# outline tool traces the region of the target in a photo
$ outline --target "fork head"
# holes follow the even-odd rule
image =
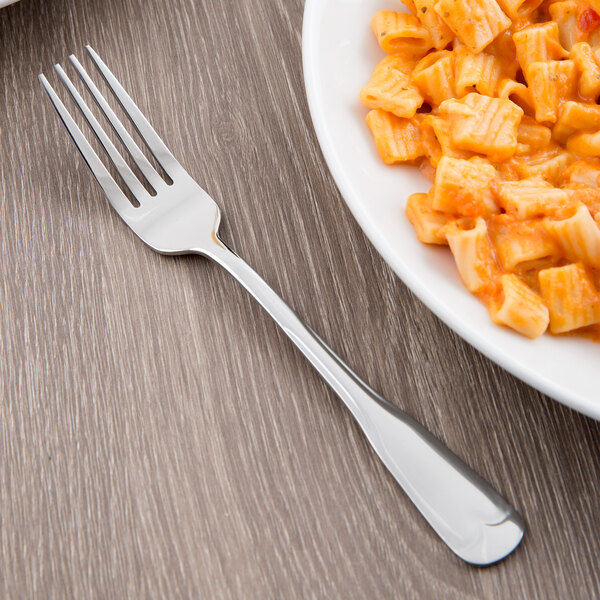
[[[112,163],[122,181],[120,186],[92,147],[45,76],[41,74],[39,78],[68,131],[103,190],[110,203],[133,232],[155,251],[166,254],[205,253],[216,243],[222,245],[217,235],[220,218],[220,210],[216,203],[191,177],[177,161],[126,91],[94,50],[86,46],[91,58],[155,159],[159,163],[167,177],[158,172],[132,137],[77,58],[71,54],[69,58],[83,84],[92,95],[100,112],[104,114],[126,149],[129,160],[136,164],[147,185],[143,184],[97,120],[92,111],[62,67],[57,63],[55,70],[105,151],[106,158]],[[135,207],[122,189],[127,189],[137,202]],[[149,186],[155,193],[147,191]]]

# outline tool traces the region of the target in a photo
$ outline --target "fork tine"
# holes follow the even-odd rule
[[[173,179],[173,176],[183,169],[179,163],[174,157],[140,110],[113,74],[94,50],[91,46],[87,45],[86,48],[96,65],[119,100],[122,106],[129,116],[150,149],[167,174]]]
[[[84,116],[86,120],[91,127],[109,156],[123,180],[140,204],[150,195],[127,164],[89,108],[87,104],[75,87],[68,76],[58,63],[55,68],[61,80],[74,99]]]
[[[158,174],[121,122],[100,91],[79,61],[73,54],[68,57],[76,69],[80,77],[92,94],[98,105],[110,122],[115,131],[126,147],[134,161],[148,181],[157,192],[166,183],[159,174]]]
[[[102,188],[110,203],[125,220],[135,209],[92,148],[45,76],[40,74],[39,79],[72,138],[92,172]]]

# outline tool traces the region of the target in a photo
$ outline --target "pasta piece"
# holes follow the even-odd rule
[[[583,132],[573,135],[567,140],[567,149],[575,154],[584,157],[600,157],[600,131],[592,133]]]
[[[414,16],[415,15],[417,14],[416,6],[415,5],[414,0],[401,0],[402,2]]]
[[[513,272],[519,267],[531,262],[543,260],[555,262],[562,256],[560,248],[552,235],[547,232],[541,219],[521,221],[513,215],[501,214],[491,219],[488,224],[489,235],[495,249],[501,267],[506,271]]]
[[[444,121],[438,117],[432,115],[428,115],[420,122],[421,140],[424,150],[424,154],[433,169],[435,169],[444,153],[440,142],[433,125],[437,121],[442,121],[445,127],[447,127]],[[449,140],[449,134],[444,130],[443,134],[445,139]]]
[[[600,299],[591,279],[584,266],[579,263],[575,263],[566,266],[544,269],[539,272],[539,280],[541,293],[550,314],[550,331],[555,334],[567,332],[600,322]]]
[[[373,109],[381,109],[391,112],[399,117],[410,118],[414,116],[417,110],[423,103],[423,97],[412,83],[409,74],[415,63],[407,61],[402,57],[391,55],[381,61],[376,67],[370,80],[366,86],[362,88],[360,95],[361,102],[366,106]]]
[[[569,137],[578,131],[597,131],[600,127],[600,106],[593,104],[585,104],[580,102],[570,101],[566,101],[560,108],[558,114],[558,118],[552,130],[553,138],[561,143],[565,143]]]
[[[568,193],[563,190],[556,188],[547,182],[536,178],[517,181],[509,181],[497,183],[496,190],[498,203],[507,213],[516,215],[517,218],[522,220],[551,215],[569,203]]]
[[[525,179],[537,177],[556,185],[566,167],[575,159],[572,154],[556,147],[550,146],[531,155],[522,157],[515,157],[511,159],[514,170],[520,179]]]
[[[599,36],[600,32],[598,27],[600,24],[600,19],[598,13],[599,7],[597,5],[595,9],[589,6],[595,2],[598,5],[598,1],[594,0],[588,4],[585,0],[563,0],[565,1],[554,2],[549,5],[548,9],[553,21],[557,22],[559,26],[561,45],[569,51],[574,44],[581,42],[588,42],[592,47],[597,46],[600,40]]]
[[[517,59],[524,73],[531,63],[542,62],[558,60],[566,57],[570,54],[560,45],[558,24],[553,21],[530,25],[514,33],[512,37],[515,45]]]
[[[467,159],[471,157],[472,153],[457,149],[452,143],[450,137],[449,125],[446,120],[436,115],[429,114],[425,116],[421,122],[422,141],[425,153],[425,155],[434,167],[436,168],[442,156]]]
[[[532,290],[514,274],[505,274],[500,277],[501,298],[490,303],[489,310],[492,319],[495,323],[507,326],[532,339],[537,338],[545,332],[548,326],[550,318],[548,309],[539,295]]]
[[[448,119],[450,126],[450,134],[452,143],[458,148],[488,155],[491,160],[501,161],[511,156],[517,148],[517,128],[523,115],[523,110],[509,100],[489,97],[472,93],[459,100],[452,99],[444,102],[440,105],[440,114]]]
[[[580,74],[578,88],[580,95],[585,98],[596,99],[600,94],[600,66],[592,51],[591,46],[585,42],[579,42],[572,46],[570,53],[570,57],[574,62]]]
[[[447,240],[440,230],[451,221],[454,217],[440,212],[433,209],[430,194],[416,193],[409,196],[406,207],[406,214],[408,219],[415,229],[418,239],[423,243],[430,244],[447,245]]]
[[[375,69],[389,70],[387,69],[397,70],[409,76],[412,72],[419,59],[413,59],[400,54],[389,54],[376,65]]]
[[[454,36],[451,30],[435,11],[434,8],[435,0],[414,0],[416,15],[426,29],[429,31],[434,47],[439,50],[443,49],[453,40]]]
[[[511,21],[502,11],[496,0],[463,0],[459,3],[454,0],[438,0],[434,7],[436,11],[460,40],[475,54],[479,53],[501,33],[510,27]]]
[[[498,86],[496,95],[500,98],[504,98],[510,100],[520,107],[521,107],[525,114],[531,115],[535,113],[535,109],[529,88],[527,86],[512,79],[507,78],[501,81]]]
[[[435,105],[439,104],[445,99],[454,97],[456,95],[454,83],[453,55],[451,51],[443,50],[436,52],[430,53],[418,62],[413,71],[412,76],[412,80],[428,103]]]
[[[380,10],[373,16],[371,27],[382,49],[388,53],[397,53],[412,59],[419,59],[434,45],[428,31],[414,15],[387,10]]]
[[[496,165],[497,172],[499,181],[518,181],[520,177],[517,172],[516,168],[521,158],[515,155],[509,159],[500,163]]]
[[[600,159],[588,159],[586,160],[579,160],[572,163],[561,175],[561,184],[575,184],[578,188],[583,184],[586,188],[591,187],[596,188],[600,187]]]
[[[560,105],[565,101],[574,99],[577,94],[577,74],[575,64],[572,60],[558,61],[536,62],[529,64],[525,72],[525,77],[530,88],[535,109],[535,119],[542,122],[556,122]]]
[[[520,155],[529,154],[546,147],[550,144],[552,132],[549,128],[538,123],[532,118],[525,115],[521,120],[517,129],[517,149],[516,154]]]
[[[600,189],[597,187],[591,187],[582,183],[573,182],[568,184],[563,188],[569,195],[570,202],[574,204],[580,203],[586,206],[595,222],[600,228]],[[596,169],[591,171],[592,176],[598,173],[597,166]],[[567,212],[565,216],[569,216]]]
[[[384,163],[389,165],[413,160],[424,155],[424,150],[420,140],[421,136],[419,128],[415,121],[400,118],[381,110],[372,110],[367,114],[366,122],[374,137],[377,149]]]
[[[583,33],[577,26],[577,19],[579,11],[579,4],[574,0],[563,0],[565,1],[554,2],[550,4],[548,8],[552,21],[556,22],[559,28],[559,39],[561,44],[566,50],[570,50],[574,44],[585,39]]]
[[[494,167],[483,159],[469,160],[459,159],[443,156],[438,163],[432,200],[432,206],[435,210],[445,213],[469,216],[488,216],[498,213],[499,209],[491,192],[490,186],[496,175]]]
[[[576,209],[574,214],[568,218],[559,220],[546,219],[545,226],[548,232],[554,236],[568,259],[574,262],[579,261],[596,268],[600,267],[600,229],[584,204],[580,204]]]
[[[444,228],[445,234],[456,263],[459,274],[467,289],[473,293],[489,293],[494,287],[500,273],[495,261],[494,252],[488,237],[486,223],[483,218],[479,217],[474,221],[470,219],[460,219],[452,222]]]
[[[472,53],[464,47],[454,52],[455,61],[454,65],[456,97],[460,98],[475,90],[484,95],[494,96],[501,80],[509,76],[506,66],[506,62],[495,56],[484,52],[477,54]],[[512,73],[513,78],[516,73]]]
[[[504,61],[508,63],[514,62],[515,47],[512,38],[512,27],[499,34],[486,48],[485,51],[500,58],[506,59],[506,57],[511,57],[510,61]]]
[[[526,17],[538,8],[542,2],[542,0],[499,0],[500,7],[511,19],[516,20]]]

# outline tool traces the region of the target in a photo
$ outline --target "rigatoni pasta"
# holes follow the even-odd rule
[[[361,92],[361,102],[371,109],[366,118],[381,158],[387,165],[406,163],[421,167],[434,181],[429,193],[411,194],[405,211],[421,243],[448,245],[465,286],[485,303],[494,322],[534,339],[544,333],[600,333],[600,39],[600,0],[402,0],[411,13],[383,9],[372,18],[372,30],[386,54]]]

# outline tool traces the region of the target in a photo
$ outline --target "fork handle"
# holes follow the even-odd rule
[[[272,317],[344,402],[361,427],[377,454],[425,518],[453,552],[469,563],[478,564],[490,564],[503,558],[519,544],[524,528],[520,515],[485,481],[414,419],[381,397],[356,375],[293,311],[255,271],[215,235],[213,247],[195,251],[212,259],[223,267],[241,283]]]

